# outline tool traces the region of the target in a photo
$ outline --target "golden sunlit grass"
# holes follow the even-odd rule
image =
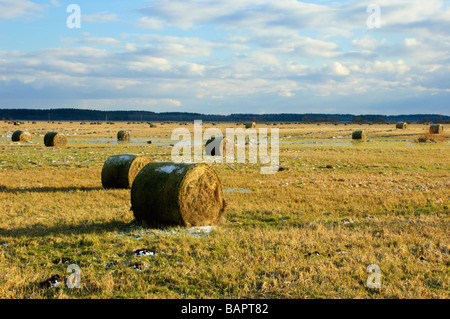
[[[177,123],[151,125],[138,123],[91,124],[38,122],[21,124],[20,129],[33,133],[33,143],[12,143],[10,137],[16,126],[0,123],[0,298],[366,298],[449,298],[449,268],[450,147],[447,139],[437,143],[414,143],[430,127],[413,123],[405,130],[396,130],[394,125],[327,125],[285,124],[256,126],[280,129],[280,163],[288,169],[272,175],[261,175],[259,164],[212,164],[221,179],[227,204],[225,221],[210,233],[198,234],[183,228],[147,229],[136,226],[130,207],[130,191],[121,189],[104,190],[101,184],[101,171],[104,161],[111,155],[126,153],[144,154],[156,161],[170,161],[170,136]],[[66,284],[68,264],[53,263],[64,256],[81,268],[81,288],[70,289]],[[47,148],[42,144],[46,131],[58,131],[69,137],[66,148]],[[366,284],[369,274],[365,271],[371,263],[381,267],[381,289],[369,289]],[[60,274],[62,282],[57,288],[40,288],[39,283],[55,274]],[[366,142],[351,142],[351,132],[364,128],[368,136]],[[117,143],[117,130],[131,131],[132,143]],[[134,256],[132,252],[145,247],[155,252],[154,256]],[[212,124],[204,122],[203,129],[211,127],[236,127],[235,123]],[[141,270],[130,268],[139,262]],[[180,126],[193,130],[193,124]]]

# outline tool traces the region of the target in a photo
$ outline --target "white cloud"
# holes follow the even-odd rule
[[[118,15],[114,13],[110,13],[107,11],[91,14],[84,14],[82,10],[81,13],[81,19],[83,22],[94,23],[105,23],[118,21]]]
[[[84,44],[88,44],[107,45],[117,45],[121,44],[121,41],[118,40],[110,37],[91,37],[87,38],[84,38],[78,41],[79,43]]]
[[[41,12],[45,9],[45,5],[35,3],[31,1],[23,0],[0,0],[0,19],[12,19],[32,14],[36,14],[37,12]]]
[[[370,37],[364,37],[362,38],[357,38],[352,40],[352,44],[357,47],[359,48],[371,50],[375,50],[376,49],[381,45],[385,43],[385,40],[381,41],[378,40]]]
[[[162,21],[158,19],[147,17],[142,17],[137,21],[136,26],[139,28],[148,29],[152,29],[159,30],[163,28],[163,21]]]

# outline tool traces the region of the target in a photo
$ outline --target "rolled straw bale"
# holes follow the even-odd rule
[[[114,155],[108,158],[105,162],[101,174],[102,184],[104,188],[131,188],[131,187],[136,176],[144,166],[151,162],[151,160],[148,156],[131,154],[121,154],[119,155]]]
[[[430,132],[432,134],[439,134],[443,133],[443,125],[441,124],[434,124],[430,125],[429,133]]]
[[[205,144],[205,151],[206,155],[211,156],[226,156],[232,154],[234,154],[234,145],[233,141],[227,138],[222,137],[218,137],[212,136]],[[218,151],[216,155],[216,150]]]
[[[129,132],[125,130],[122,130],[117,133],[117,139],[120,141],[129,141],[131,137],[130,133]]]
[[[352,133],[352,139],[359,140],[365,139],[367,136],[364,130],[357,130]]]
[[[66,136],[60,133],[56,132],[47,132],[44,137],[44,142],[45,146],[52,147],[62,147],[66,146],[67,142],[67,140]]]
[[[136,177],[131,189],[131,209],[138,223],[144,226],[173,225],[196,226],[209,226],[217,224],[224,213],[226,204],[223,195],[221,183],[214,169],[203,163],[194,164],[163,162],[154,162],[145,166]]]
[[[407,129],[407,123],[405,122],[398,122],[400,123],[396,123],[396,128],[399,129]]]
[[[245,127],[246,128],[256,128],[256,123],[254,122],[246,122],[244,123]]]
[[[32,136],[30,132],[18,130],[12,134],[12,138],[11,136],[13,142],[23,142],[32,141]]]

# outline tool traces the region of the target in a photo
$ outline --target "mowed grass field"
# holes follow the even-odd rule
[[[256,128],[280,128],[280,165],[288,169],[269,175],[260,174],[261,164],[211,164],[219,175],[228,205],[223,222],[216,227],[204,230],[179,227],[160,229],[143,228],[135,224],[130,207],[130,189],[104,190],[101,183],[101,172],[104,161],[111,155],[128,153],[149,155],[153,161],[171,161],[171,132],[179,126],[193,131],[193,123],[158,123],[152,128],[146,123],[120,123],[95,125],[64,122],[25,122],[19,126],[0,122],[0,298],[449,298],[450,249],[450,145],[447,138],[438,143],[416,143],[417,138],[429,130],[427,125],[412,124],[405,130],[397,130],[394,125],[297,124],[259,125]],[[67,135],[68,143],[65,148],[48,148],[43,145],[43,135],[49,131],[57,131]],[[380,290],[367,287],[368,268],[373,263],[381,269]],[[80,271],[80,288],[70,288],[65,281],[72,274],[66,271],[69,264],[78,264]],[[33,133],[33,143],[12,143],[10,134],[19,129]],[[116,143],[116,133],[124,128],[132,133],[131,143]],[[369,136],[365,142],[351,142],[351,132],[363,128]],[[44,288],[39,283],[56,274],[60,275],[60,286]],[[237,127],[235,123],[203,124],[203,129]],[[154,256],[134,256],[134,251],[145,248],[154,251]]]

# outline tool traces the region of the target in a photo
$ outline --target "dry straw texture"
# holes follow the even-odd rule
[[[407,123],[405,122],[398,122],[400,123],[396,123],[396,128],[399,129],[407,129]]]
[[[246,128],[256,128],[256,123],[254,122],[245,122],[244,124]]]
[[[108,158],[105,162],[101,174],[102,184],[104,188],[131,188],[131,187],[136,176],[144,166],[151,162],[151,160],[148,156],[131,154],[121,154],[119,155],[114,155]]]
[[[66,136],[60,133],[56,132],[48,132],[44,137],[44,142],[45,146],[52,147],[62,147],[66,146],[67,142],[67,140]]]
[[[364,130],[356,130],[358,131],[354,131],[352,135],[352,139],[359,140],[366,139],[367,136]]]
[[[191,164],[163,162],[161,163],[151,163],[145,166],[136,177],[131,189],[131,209],[137,222],[145,226],[171,225],[198,226],[208,226],[217,224],[224,213],[226,206],[221,184],[217,174],[211,167],[204,163]]]
[[[430,127],[429,132],[432,134],[439,134],[443,133],[443,125],[441,124],[432,124]]]
[[[227,138],[221,137],[216,137],[212,136],[205,144],[205,151],[206,155],[211,156],[227,156],[233,154],[234,154],[234,145],[233,141]]]
[[[117,139],[120,141],[129,141],[131,137],[131,135],[128,131],[124,130],[122,130],[117,133]]]
[[[32,136],[30,132],[18,130],[13,133],[11,138],[13,142],[21,142],[32,141]]]

